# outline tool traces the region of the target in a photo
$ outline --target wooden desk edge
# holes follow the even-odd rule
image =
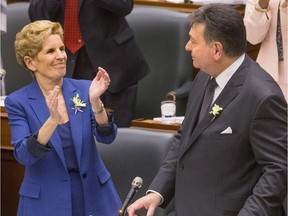
[[[150,129],[164,130],[171,131],[176,131],[180,128],[180,124],[163,124],[157,121],[156,121],[149,119],[134,119],[136,120],[132,120],[131,125],[133,127],[138,127]]]

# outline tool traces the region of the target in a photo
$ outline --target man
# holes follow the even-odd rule
[[[112,109],[117,126],[122,127],[129,127],[134,116],[134,112],[136,105],[137,87],[138,81],[147,75],[150,70],[134,38],[134,35],[125,18],[133,9],[133,0],[113,0],[111,1],[100,0],[30,0],[29,14],[31,21],[46,19],[56,22],[60,22],[64,29],[64,41],[68,57],[67,64],[67,76],[79,79],[94,79],[99,66],[107,70],[111,79],[111,84],[106,92],[101,98],[106,107]]]
[[[202,7],[189,16],[191,25],[190,38],[185,49],[191,53],[194,66],[200,69],[192,87],[187,107],[185,119],[163,164],[149,188],[147,195],[134,202],[128,209],[129,216],[136,216],[136,209],[148,208],[147,216],[152,216],[157,206],[165,208],[172,198],[175,197],[175,212],[177,216],[278,216],[283,215],[282,203],[286,195],[287,175],[287,105],[280,88],[269,74],[245,54],[246,46],[246,35],[242,16],[231,7],[224,4],[210,4]],[[210,106],[201,117],[201,109],[207,83],[213,83],[214,77],[217,84],[212,93],[213,98]]]

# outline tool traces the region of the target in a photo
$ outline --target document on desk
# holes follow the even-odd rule
[[[232,5],[246,4],[246,0],[192,0],[192,3],[195,4],[203,5],[213,3],[222,3]]]
[[[0,96],[0,106],[2,107],[6,106],[4,105],[4,101],[6,97],[7,96]]]
[[[182,123],[184,119],[184,116],[176,116],[175,119],[175,123],[179,124],[183,124]],[[152,119],[156,121],[161,121],[162,123],[162,117],[156,117]]]

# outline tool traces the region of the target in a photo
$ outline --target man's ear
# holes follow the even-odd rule
[[[25,56],[24,59],[25,64],[28,69],[32,71],[35,71],[36,69],[35,64],[34,66],[34,61],[31,57],[27,56]]]
[[[221,43],[219,42],[215,42],[214,45],[214,56],[215,60],[219,60],[223,54],[223,47]]]

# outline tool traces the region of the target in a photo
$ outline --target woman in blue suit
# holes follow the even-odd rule
[[[116,215],[121,207],[121,202],[112,182],[110,175],[100,157],[96,147],[95,140],[104,144],[111,144],[117,135],[117,128],[110,113],[106,113],[100,97],[107,89],[110,83],[109,75],[104,69],[99,67],[98,73],[92,81],[84,80],[76,80],[65,78],[67,57],[63,41],[63,29],[59,23],[44,20],[31,23],[24,27],[16,36],[15,46],[17,60],[30,71],[35,79],[28,85],[9,95],[4,102],[8,115],[15,157],[18,162],[25,166],[25,175],[19,192],[20,196],[18,211],[18,215],[33,216],[111,216]]]

